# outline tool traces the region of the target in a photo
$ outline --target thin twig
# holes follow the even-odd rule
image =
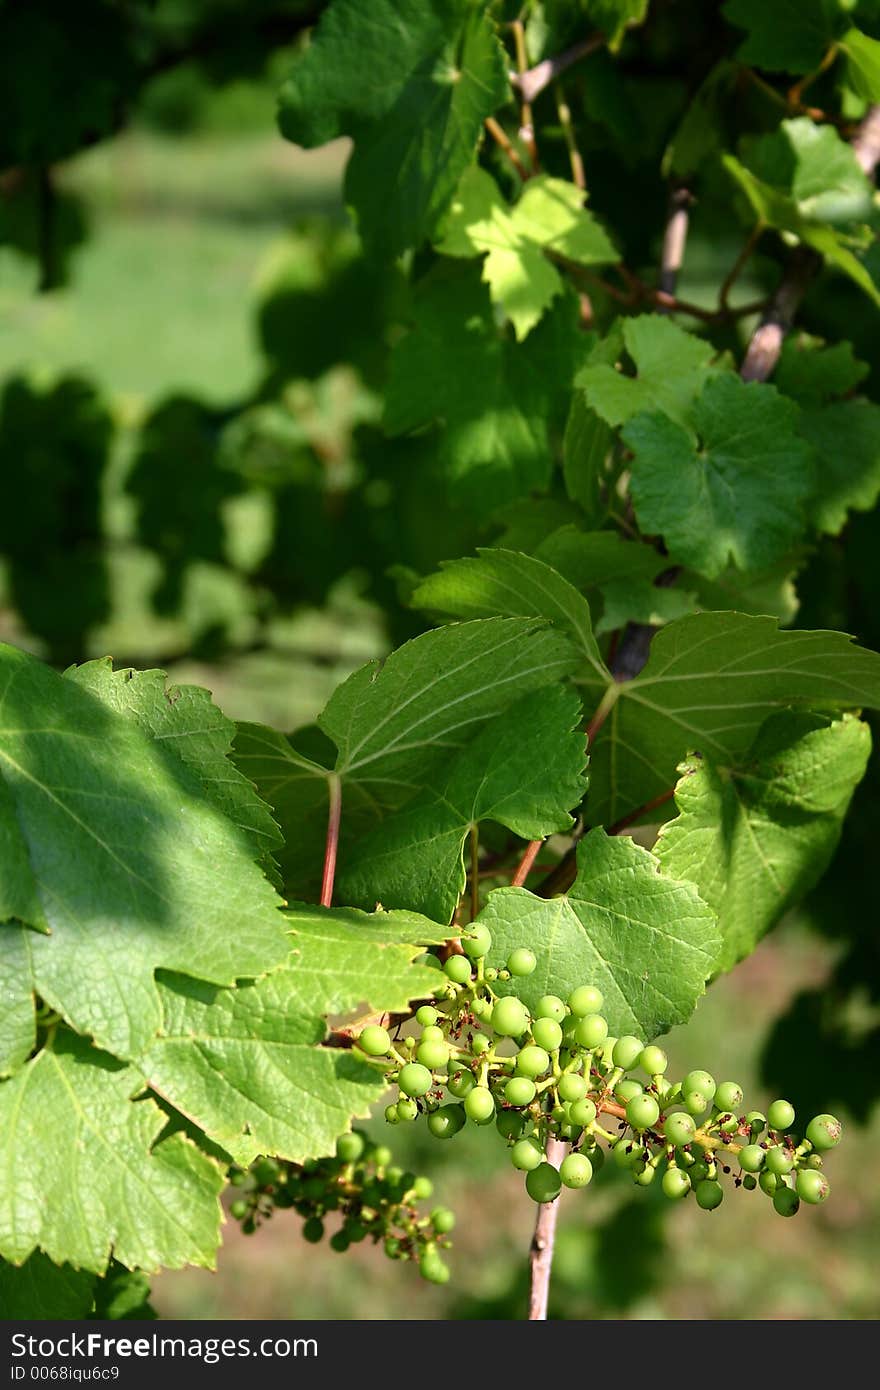
[[[558,117],[567,148],[572,175],[572,180],[576,186],[582,190],[586,191],[586,184],[584,164],[580,151],[577,145],[571,113],[564,96],[561,83],[557,82],[555,89],[555,96]]]
[[[540,167],[531,102],[525,93],[521,91],[520,126],[519,135],[528,152],[534,171],[538,171]],[[528,70],[528,62],[525,41],[525,32],[522,20],[514,20],[510,26],[513,33],[516,51],[518,75],[520,79]]]
[[[667,219],[662,248],[659,287],[661,292],[671,296],[675,295],[678,277],[683,261],[687,238],[689,222],[689,209],[693,198],[687,187],[681,185],[674,188],[670,193]]]
[[[675,794],[676,787],[672,787],[628,813],[610,826],[607,831],[608,835],[616,836],[622,833],[645,815],[672,799]]]
[[[511,881],[511,887],[519,887],[523,886],[543,844],[543,839],[530,841]]]
[[[332,903],[341,815],[341,779],[337,774],[331,774],[328,780],[329,803],[325,855],[320,902],[321,906],[330,907]]]
[[[579,42],[555,57],[544,60],[532,68],[522,73],[510,73],[510,81],[526,102],[533,103],[552,81],[577,61],[604,46],[606,40],[602,34],[595,34]]]
[[[530,176],[517,151],[501,126],[493,117],[487,117],[484,123],[487,130],[492,137],[503,151],[523,181],[527,181]]]
[[[551,1202],[539,1204],[535,1227],[530,1249],[530,1273],[529,1320],[546,1320],[551,1275],[560,1197]],[[561,1140],[552,1138],[547,1142],[546,1161],[558,1170],[566,1148]]]
[[[729,296],[735,283],[754,251],[765,229],[764,223],[759,221],[752,229],[745,243],[741,249],[733,265],[723,281],[719,293],[719,305],[726,313],[729,309]]]

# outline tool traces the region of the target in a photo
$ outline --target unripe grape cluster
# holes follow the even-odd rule
[[[230,1214],[241,1223],[243,1233],[250,1235],[278,1209],[294,1209],[303,1219],[302,1233],[307,1242],[318,1243],[325,1237],[327,1218],[338,1213],[342,1222],[329,1238],[330,1248],[340,1253],[365,1240],[381,1244],[390,1259],[416,1261],[422,1276],[434,1283],[447,1283],[450,1272],[442,1253],[449,1248],[455,1217],[451,1210],[439,1205],[426,1214],[418,1206],[432,1197],[433,1185],[429,1179],[395,1167],[389,1147],[373,1144],[363,1132],[355,1130],[339,1138],[334,1156],[292,1165],[273,1158],[259,1158],[249,1169],[231,1168],[229,1181],[241,1192],[230,1205]]]
[[[526,946],[512,951],[503,970],[485,967],[492,942],[488,928],[477,922],[462,939],[462,953],[449,956],[434,1000],[417,1008],[418,1033],[394,1040],[381,1024],[366,1025],[358,1036],[359,1051],[397,1087],[397,1097],[384,1111],[390,1125],[421,1120],[436,1139],[451,1139],[468,1124],[494,1125],[506,1142],[513,1166],[523,1173],[527,1194],[538,1203],[555,1201],[563,1187],[584,1188],[608,1157],[642,1187],[657,1181],[666,1197],[676,1201],[692,1195],[700,1209],[715,1210],[724,1198],[723,1178],[731,1178],[734,1186],[764,1192],[780,1215],[793,1216],[802,1202],[813,1206],[826,1200],[830,1187],[823,1171],[823,1155],[840,1141],[841,1124],[833,1115],[818,1115],[808,1123],[803,1140],[791,1135],[796,1113],[788,1101],[776,1099],[765,1114],[744,1109],[742,1088],[734,1081],[717,1082],[707,1071],[694,1070],[675,1083],[668,1076],[664,1050],[631,1035],[610,1037],[601,992],[589,983],[576,986],[565,999],[547,994],[531,1007],[509,989],[516,979],[531,976],[538,963]],[[547,1160],[550,1139],[568,1146],[558,1167]]]

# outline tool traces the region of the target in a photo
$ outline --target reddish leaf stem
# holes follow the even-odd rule
[[[543,840],[539,839],[530,842],[526,849],[511,881],[511,887],[517,887],[523,886],[543,844]]]
[[[329,804],[326,843],[320,905],[329,908],[332,903],[341,815],[341,779],[332,773],[328,780]]]

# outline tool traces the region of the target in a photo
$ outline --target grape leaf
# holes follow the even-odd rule
[[[413,330],[398,341],[391,354],[384,426],[393,437],[442,422],[438,443],[440,461],[453,497],[484,509],[549,485],[553,463],[549,432],[567,411],[571,379],[586,345],[579,336],[577,299],[571,292],[560,298],[523,345],[506,341],[499,335],[487,289],[473,267],[443,262],[416,288]]]
[[[331,777],[339,780],[342,792],[341,867],[348,849],[381,816],[399,808],[423,787],[432,785],[438,769],[476,734],[480,726],[522,695],[550,684],[577,667],[580,659],[569,640],[534,621],[496,618],[451,626],[421,635],[392,654],[381,668],[374,662],[360,669],[337,689],[318,721],[328,747],[327,767],[301,754],[285,736],[255,725],[242,725],[235,746],[234,760],[273,806],[286,840],[279,857],[288,889],[297,896],[311,898],[320,879]]]
[[[811,522],[818,531],[837,535],[845,526],[849,509],[868,511],[874,507],[880,494],[880,406],[866,400],[853,400],[833,403],[802,412],[798,430],[814,450],[817,462],[817,487],[808,509]]]
[[[805,75],[818,67],[845,19],[836,0],[775,0],[771,6],[760,0],[727,0],[723,12],[730,23],[747,31],[748,36],[739,47],[737,55],[742,62],[771,70]]]
[[[664,873],[696,884],[702,898],[716,911],[723,944],[716,968],[726,971],[749,953],[785,912],[812,887],[825,870],[836,847],[853,791],[865,772],[871,745],[869,726],[850,715],[834,721],[802,711],[784,711],[768,718],[747,753],[732,767],[693,754],[680,765],[682,775],[676,789],[677,818],[662,827],[654,851]]]
[[[286,966],[257,982],[224,991],[180,976],[164,976],[161,983],[164,1018],[162,1030],[138,1064],[150,1086],[197,1124],[241,1164],[267,1152],[298,1161],[332,1152],[337,1137],[349,1128],[352,1116],[365,1116],[387,1088],[382,1073],[344,1049],[321,1046],[326,1034],[325,1013],[342,1013],[362,1004],[378,1012],[405,1011],[411,999],[430,996],[436,988],[437,972],[411,962],[425,945],[445,939],[446,930],[410,912],[369,915],[348,908],[331,910],[295,905],[288,915],[294,949]]]
[[[601,676],[608,675],[593,634],[589,603],[566,579],[540,559],[494,547],[478,550],[478,559],[466,558],[442,563],[440,571],[422,580],[412,595],[413,606],[466,619],[501,616],[546,618],[569,634],[583,659]]]
[[[97,1278],[94,1274],[72,1268],[69,1264],[57,1265],[40,1251],[35,1251],[19,1267],[0,1259],[0,1307],[4,1319],[84,1320],[92,1309]]]
[[[873,188],[861,167],[851,144],[841,138],[832,125],[819,126],[807,116],[781,122],[775,131],[759,139],[750,149],[747,162],[749,169],[758,179],[790,196],[802,217],[815,221],[842,222],[868,219],[871,212]]]
[[[408,906],[440,922],[449,923],[465,886],[464,848],[469,832],[482,821],[492,820],[528,840],[572,829],[571,808],[579,806],[587,786],[585,734],[578,730],[581,703],[573,693],[558,686],[526,696],[493,721],[458,755],[434,786],[358,841],[347,855],[338,885],[344,901],[369,908],[379,902],[388,907]]]
[[[596,624],[597,635],[623,628],[629,622],[653,625],[660,625],[691,613],[697,605],[694,593],[677,588],[662,588],[641,579],[625,579],[611,582],[602,587],[604,604],[602,613]]]
[[[658,410],[683,425],[689,424],[691,406],[713,373],[712,361],[716,354],[712,345],[682,329],[668,318],[653,313],[625,320],[622,327],[623,343],[637,370],[636,377],[624,375],[611,364],[591,362],[578,373],[575,384],[595,412],[611,426],[618,426],[640,412]]]
[[[0,925],[0,1078],[10,1075],[28,1058],[36,1043],[36,1025],[28,935],[12,926]]]
[[[0,776],[15,807],[16,822],[27,845],[32,888],[52,935],[28,934],[34,989],[77,1029],[120,1057],[138,1052],[158,1026],[160,1015],[153,974],[161,966],[229,985],[240,975],[258,975],[285,959],[287,948],[276,896],[253,861],[252,841],[206,799],[200,782],[185,760],[147,736],[137,723],[77,684],[11,647],[0,647],[0,672],[4,729],[0,735]]]
[[[141,1272],[127,1270],[116,1261],[112,1259],[106,1273],[95,1281],[94,1304],[89,1320],[122,1320],[126,1319],[153,1320],[158,1316],[150,1303],[150,1286],[148,1278]]]
[[[624,427],[623,438],[633,452],[630,488],[642,530],[662,534],[672,555],[711,578],[721,573],[729,559],[745,570],[764,567],[792,546],[805,529],[803,505],[813,486],[812,455],[806,443],[795,434],[798,408],[769,385],[743,382],[731,372],[708,381],[693,410],[692,420],[700,443],[697,447],[686,429],[663,413],[639,414]]]
[[[864,236],[849,235],[829,225],[811,222],[803,216],[793,199],[759,179],[744,165],[732,155],[723,155],[723,165],[745,194],[757,219],[766,225],[794,236],[820,254],[828,264],[851,278],[876,304],[880,304],[880,293],[866,266],[855,254],[855,250],[864,250],[869,243]]]
[[[689,1018],[715,965],[720,943],[714,912],[702,901],[693,885],[662,875],[656,858],[627,837],[610,837],[596,828],[578,844],[576,881],[566,895],[546,900],[518,888],[493,891],[479,919],[493,934],[488,963],[502,968],[512,950],[527,943],[539,959],[536,971],[526,978],[495,986],[501,992],[516,992],[530,1008],[546,993],[565,997],[581,982],[596,985],[604,995],[603,1011],[614,1034],[633,1033],[647,1040]]]
[[[19,1265],[38,1247],[57,1263],[68,1262],[84,1270],[102,1273],[112,1252],[121,1263],[147,1271],[193,1264],[212,1267],[219,1238],[221,1173],[217,1165],[179,1133],[155,1144],[166,1117],[150,1099],[131,1100],[144,1084],[135,1069],[123,1065],[62,1029],[50,1050],[43,1050],[0,1089],[0,1256]]]
[[[511,208],[505,203],[492,176],[475,165],[466,170],[434,244],[445,255],[467,258],[485,254],[482,273],[493,297],[513,323],[516,338],[523,339],[540,320],[549,304],[563,289],[563,279],[545,253],[551,253],[580,265],[606,264],[620,259],[605,232],[584,206],[584,194],[573,183],[541,175],[528,181],[517,203]]]
[[[193,685],[168,687],[165,673],[158,670],[136,671],[129,668],[114,671],[110,659],[88,662],[65,673],[71,679],[100,698],[107,706],[137,723],[169,756],[171,767],[177,757],[197,776],[208,799],[244,833],[256,859],[267,859],[283,840],[271,814],[270,809],[228,757],[235,733],[235,724],[214,705],[209,691]]]
[[[792,397],[803,406],[819,406],[836,396],[846,395],[862,382],[869,372],[869,366],[855,357],[852,344],[848,342],[839,342],[829,346],[824,345],[821,339],[812,338],[805,334],[789,334],[784,341],[779,361],[774,374],[774,383],[781,392]]]
[[[584,392],[576,390],[572,395],[563,442],[563,475],[568,496],[579,504],[587,521],[593,524],[600,524],[606,510],[602,503],[601,488],[605,480],[606,468],[614,442],[614,434],[611,428],[587,403]]]
[[[308,47],[297,58],[280,94],[279,124],[284,137],[310,148],[345,134],[355,142],[345,179],[345,195],[357,212],[359,229],[367,245],[391,256],[419,244],[428,236],[451,199],[460,176],[475,154],[484,119],[505,101],[509,90],[505,57],[483,5],[461,0],[373,0],[367,7],[358,0],[334,0],[321,17]]]
[[[618,50],[629,27],[641,24],[647,16],[649,0],[586,0],[584,8],[590,21],[605,34],[609,49],[614,53]]]
[[[691,750],[726,765],[734,763],[746,752],[763,721],[778,710],[801,706],[834,712],[880,706],[880,654],[858,647],[842,632],[779,631],[774,618],[728,612],[706,612],[674,621],[654,635],[647,664],[639,676],[614,687],[615,702],[591,749],[591,778],[587,804],[589,820],[610,824],[654,798],[669,792],[675,781],[675,766]]]
[[[867,35],[853,26],[845,32],[839,41],[839,47],[846,55],[849,80],[856,93],[869,103],[876,103],[880,98],[880,41]]]

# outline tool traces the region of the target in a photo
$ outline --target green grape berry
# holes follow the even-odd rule
[[[589,1097],[571,1103],[569,1110],[569,1116],[571,1123],[579,1127],[586,1128],[593,1124],[596,1118],[597,1112],[595,1103]]]
[[[393,1155],[391,1149],[384,1145],[379,1145],[374,1148],[371,1153],[372,1160],[377,1168],[387,1168],[391,1163]]]
[[[834,1116],[830,1114],[821,1114],[814,1117],[809,1123],[806,1130],[806,1138],[816,1151],[823,1152],[833,1148],[839,1142],[842,1131],[841,1122]]]
[[[415,1016],[416,1021],[420,1026],[424,1028],[435,1025],[441,1016],[435,1008],[429,1005],[422,1005],[417,1010]]]
[[[516,1056],[516,1069],[518,1073],[530,1078],[536,1078],[544,1074],[550,1066],[550,1058],[547,1052],[543,1047],[530,1044],[523,1047]]]
[[[324,1225],[320,1218],[316,1217],[310,1217],[304,1223],[302,1229],[303,1238],[309,1243],[316,1244],[322,1240],[324,1235]]]
[[[711,1099],[706,1093],[698,1091],[690,1091],[683,1094],[682,1098],[687,1110],[691,1115],[698,1116],[706,1112],[711,1104]]]
[[[449,957],[444,964],[443,969],[446,976],[455,984],[463,985],[471,981],[471,963],[465,956],[455,954]]]
[[[666,1071],[668,1064],[667,1054],[659,1047],[655,1045],[649,1045],[643,1049],[638,1060],[638,1064],[650,1077],[661,1075]]]
[[[648,1164],[635,1173],[635,1180],[638,1185],[644,1187],[650,1186],[654,1182],[656,1175],[656,1169],[653,1165]]]
[[[539,1166],[527,1173],[526,1180],[526,1190],[529,1196],[537,1203],[547,1203],[556,1199],[561,1191],[562,1181],[559,1173],[550,1163],[542,1162]]]
[[[696,1127],[692,1118],[688,1113],[674,1112],[666,1116],[664,1123],[664,1134],[666,1139],[677,1148],[681,1148],[693,1141],[696,1133]]]
[[[398,1120],[402,1122],[412,1122],[418,1117],[418,1106],[414,1100],[407,1098],[403,1098],[398,1101],[396,1108]]]
[[[796,1183],[796,1190],[798,1198],[811,1205],[816,1205],[826,1201],[830,1191],[830,1186],[824,1174],[816,1170],[804,1169],[797,1174]]]
[[[704,1159],[698,1159],[693,1162],[688,1171],[692,1184],[696,1185],[705,1179],[709,1176],[709,1165]]]
[[[439,1234],[447,1234],[454,1229],[456,1222],[455,1213],[451,1210],[444,1207],[436,1207],[431,1214],[431,1223],[435,1231]]]
[[[349,1248],[351,1243],[349,1236],[342,1228],[333,1234],[329,1240],[329,1244],[330,1248],[337,1252],[342,1253],[346,1252]]]
[[[402,1067],[398,1076],[398,1087],[404,1095],[413,1098],[418,1098],[427,1094],[433,1084],[433,1077],[427,1067],[420,1063],[412,1062],[406,1064]]]
[[[384,1111],[384,1117],[387,1124],[396,1124],[400,1122],[400,1117],[396,1104],[389,1104]]]
[[[240,1198],[232,1202],[230,1206],[230,1213],[233,1218],[237,1220],[242,1220],[247,1216],[250,1210],[250,1204],[245,1200]]]
[[[624,1078],[617,1085],[614,1092],[615,1098],[622,1103],[626,1104],[634,1097],[643,1093],[644,1089],[639,1082],[632,1078]]]
[[[641,1145],[627,1139],[623,1138],[617,1141],[613,1147],[612,1154],[615,1164],[624,1169],[632,1168],[641,1163],[645,1157],[645,1152]]]
[[[775,1193],[779,1183],[777,1176],[765,1167],[760,1173],[759,1178],[759,1185],[762,1191],[768,1196],[772,1197]]]
[[[512,977],[526,977],[532,974],[536,968],[537,960],[533,952],[521,946],[513,951],[507,961],[507,969]]]
[[[635,1130],[645,1130],[650,1129],[658,1122],[660,1113],[658,1104],[652,1095],[645,1094],[635,1095],[626,1105],[626,1118],[629,1125]]]
[[[778,1131],[786,1131],[793,1125],[795,1118],[795,1109],[787,1100],[775,1100],[768,1109],[767,1116],[768,1125],[772,1129]]]
[[[778,1177],[786,1175],[791,1172],[794,1165],[794,1159],[791,1153],[783,1146],[775,1146],[766,1151],[765,1164],[767,1170]]]
[[[463,1099],[472,1091],[476,1083],[472,1072],[466,1068],[453,1069],[446,1082],[447,1089],[456,1098]]]
[[[606,1042],[608,1035],[608,1025],[604,1017],[596,1014],[591,1014],[580,1019],[573,1031],[574,1040],[578,1046],[590,1050],[600,1047]]]
[[[474,1122],[481,1125],[489,1123],[495,1117],[495,1101],[489,1089],[482,1086],[475,1086],[466,1096],[464,1102],[464,1109],[468,1118]]]
[[[635,1066],[644,1048],[642,1041],[631,1035],[624,1035],[619,1037],[612,1050],[612,1062],[615,1067],[628,1070]]]
[[[766,1126],[766,1116],[758,1111],[749,1111],[745,1118],[751,1132],[753,1138],[760,1134]]]
[[[702,1180],[696,1185],[695,1192],[697,1203],[703,1210],[710,1211],[715,1209],[721,1204],[724,1194],[721,1185],[715,1180],[707,1178]]]
[[[742,1179],[742,1185],[745,1190],[754,1190],[757,1186],[758,1180],[752,1173],[746,1173]]]
[[[557,1084],[557,1091],[561,1101],[570,1103],[582,1100],[586,1095],[588,1088],[587,1080],[583,1076],[573,1073],[565,1073],[560,1078]]]
[[[510,1152],[511,1161],[518,1170],[528,1172],[533,1170],[544,1162],[544,1151],[540,1144],[535,1138],[530,1136],[518,1140],[513,1146]]]
[[[590,985],[584,985],[573,990],[568,999],[568,1005],[572,1014],[577,1018],[582,1018],[586,1016],[599,1013],[604,1003],[602,992]]]
[[[679,1200],[685,1197],[691,1189],[691,1179],[685,1171],[673,1166],[667,1169],[661,1182],[661,1188],[665,1196],[672,1200]]]
[[[530,1105],[536,1096],[536,1087],[530,1078],[522,1076],[514,1076],[505,1085],[505,1098],[509,1104],[515,1107],[524,1107]]]
[[[425,1200],[431,1196],[434,1190],[432,1181],[425,1176],[420,1176],[415,1178],[412,1188],[413,1195],[416,1200]]]
[[[564,1186],[574,1189],[579,1189],[588,1185],[593,1176],[592,1164],[587,1156],[578,1152],[568,1154],[563,1160],[559,1169],[559,1177]]]
[[[492,1009],[491,1022],[494,1031],[501,1036],[518,1037],[527,1031],[529,1024],[529,1015],[525,1007],[519,999],[514,996],[507,996],[498,1000]]]
[[[436,1071],[445,1068],[449,1059],[449,1047],[447,1043],[433,1038],[421,1042],[416,1051],[416,1057],[418,1062],[431,1071]]]
[[[538,1046],[548,1052],[553,1052],[560,1047],[563,1037],[562,1029],[558,1021],[546,1015],[536,1018],[532,1027],[532,1037]]]
[[[798,1211],[800,1203],[798,1193],[792,1188],[783,1183],[779,1183],[773,1194],[773,1206],[777,1213],[784,1217],[794,1216]]]
[[[750,1174],[759,1173],[764,1166],[766,1158],[766,1152],[759,1144],[751,1144],[742,1148],[739,1154],[739,1163],[743,1171]]]
[[[514,1110],[500,1110],[496,1116],[496,1129],[503,1138],[510,1140],[518,1139],[522,1134],[528,1122],[526,1117]]]
[[[716,1089],[715,1079],[707,1072],[699,1070],[694,1070],[687,1074],[681,1084],[682,1094],[685,1098],[692,1093],[697,1093],[708,1098],[703,1109],[708,1108],[714,1097]]]
[[[358,1043],[361,1049],[370,1056],[384,1056],[389,1053],[391,1046],[391,1039],[387,1029],[378,1025],[369,1025],[360,1032],[358,1039]]]
[[[428,1281],[439,1285],[447,1283],[450,1277],[450,1269],[437,1253],[429,1249],[422,1256],[419,1261],[419,1272]]]
[[[336,1142],[336,1156],[343,1162],[356,1162],[362,1155],[365,1148],[365,1141],[363,1135],[355,1130],[339,1137]]]
[[[554,1020],[559,1024],[566,1016],[566,1007],[564,1002],[558,997],[554,995],[544,995],[538,1002],[535,1009],[535,1018],[540,1019],[545,1018]]]
[[[451,1138],[461,1130],[465,1123],[465,1113],[462,1105],[456,1104],[447,1104],[430,1113],[427,1118],[427,1125],[430,1132],[435,1138],[442,1139]]]
[[[484,1034],[479,1032],[473,1035],[471,1046],[471,1050],[474,1056],[479,1056],[484,1054],[490,1050],[491,1046],[491,1040]]]
[[[483,923],[474,923],[461,939],[461,947],[466,957],[472,961],[476,961],[486,956],[491,948],[492,940],[491,933]]]
[[[715,1105],[720,1112],[736,1112],[743,1102],[743,1090],[736,1082],[721,1082],[716,1091],[714,1099]]]

